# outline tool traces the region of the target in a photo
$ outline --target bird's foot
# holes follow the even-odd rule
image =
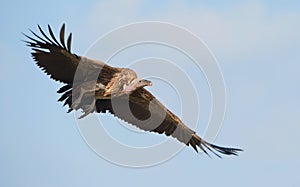
[[[80,103],[81,102],[78,102],[77,100],[73,102],[71,106],[71,108],[76,109],[78,109],[78,107]]]
[[[95,101],[94,101],[89,105],[85,105],[81,107],[82,109],[83,114],[78,118],[80,119],[95,111]]]

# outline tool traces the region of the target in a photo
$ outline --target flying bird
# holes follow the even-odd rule
[[[198,147],[209,156],[209,151],[219,157],[223,154],[226,155],[237,155],[241,149],[217,146],[206,141],[199,137],[196,132],[187,127],[180,119],[163,105],[148,91],[143,87],[152,86],[152,81],[139,78],[133,70],[126,68],[113,67],[101,61],[90,59],[86,57],[77,55],[71,52],[72,32],[65,41],[65,23],[61,28],[58,42],[50,26],[48,25],[48,33],[47,35],[38,24],[40,35],[30,30],[33,35],[32,37],[23,33],[27,39],[24,43],[32,49],[32,57],[38,66],[52,79],[60,82],[64,85],[56,92],[62,95],[58,100],[68,106],[68,113],[74,110],[81,110],[83,114],[78,118],[82,118],[93,112],[102,113],[109,113],[122,120],[143,130],[171,136],[188,146],[192,146],[194,150],[198,152]]]

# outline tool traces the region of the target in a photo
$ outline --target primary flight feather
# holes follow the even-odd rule
[[[24,34],[29,40],[24,42],[33,50],[32,55],[38,66],[51,78],[64,84],[57,92],[63,95],[57,100],[63,103],[69,107],[68,113],[74,110],[82,110],[83,113],[80,119],[93,112],[104,113],[108,112],[117,117],[141,129],[173,137],[188,146],[191,145],[198,153],[198,148],[208,155],[208,151],[213,152],[216,156],[221,157],[219,153],[227,155],[236,155],[241,149],[222,147],[209,143],[198,136],[194,131],[190,129],[175,115],[164,106],[148,91],[144,87],[153,85],[150,81],[144,79],[138,78],[136,73],[132,70],[128,68],[121,68],[109,66],[103,62],[76,55],[71,52],[71,48],[72,34],[70,34],[65,43],[65,24],[63,24],[60,33],[59,41],[56,39],[50,26],[48,25],[49,36],[38,26],[40,35],[30,30],[34,37]]]

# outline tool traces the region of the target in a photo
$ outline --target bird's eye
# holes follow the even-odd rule
[[[139,84],[140,83],[143,81],[139,80]]]

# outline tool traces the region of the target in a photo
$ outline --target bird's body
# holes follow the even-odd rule
[[[69,113],[73,110],[82,110],[83,114],[81,118],[93,112],[104,113],[108,112],[121,119],[144,130],[172,136],[181,142],[187,145],[191,145],[197,152],[197,146],[206,153],[209,150],[219,156],[215,151],[229,155],[236,155],[240,149],[220,147],[209,143],[200,138],[194,131],[190,129],[175,115],[163,105],[148,91],[143,87],[153,85],[150,81],[138,78],[135,72],[131,69],[114,67],[108,65],[103,62],[76,55],[71,53],[71,34],[69,35],[66,46],[64,36],[65,30],[65,26],[63,25],[60,32],[60,43],[56,39],[49,25],[48,28],[51,38],[46,35],[40,27],[38,27],[43,37],[40,36],[31,31],[37,38],[37,39],[24,35],[32,41],[25,41],[33,50],[32,55],[38,66],[48,75],[53,79],[65,84],[57,91],[61,96],[58,101],[64,102],[64,104],[69,106]]]

